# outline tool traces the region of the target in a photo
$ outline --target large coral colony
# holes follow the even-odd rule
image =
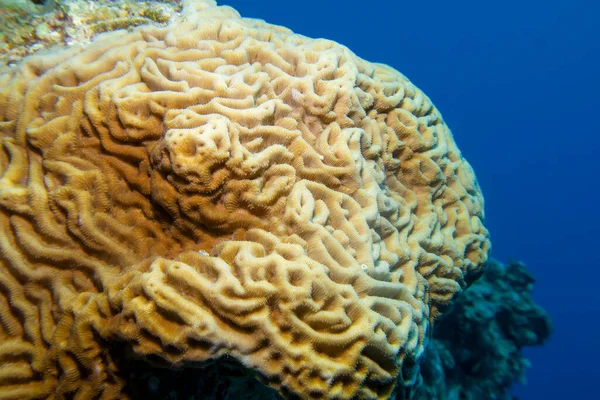
[[[334,41],[310,39],[258,20],[241,18],[235,10],[205,0],[185,2],[181,18],[165,27],[150,25],[103,34],[90,44],[28,57],[0,79],[0,399],[77,398],[128,399],[123,359],[138,359],[174,368],[196,365],[224,356],[236,360],[285,397],[311,399],[383,399],[412,388],[433,322],[447,310],[453,299],[485,262],[490,244],[483,223],[483,199],[472,169],[461,155],[446,124],[428,98],[400,73],[385,65],[367,63]]]

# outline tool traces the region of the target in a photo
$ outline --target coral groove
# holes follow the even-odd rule
[[[386,65],[370,64],[334,42],[309,39],[261,21],[240,18],[233,9],[198,1],[196,10],[188,3],[184,20],[164,28],[149,26],[102,35],[92,45],[28,58],[16,69],[0,79],[0,398],[125,398],[123,377],[107,345],[119,342],[133,355],[177,367],[229,355],[259,373],[267,383],[285,394],[310,399],[388,398],[402,370],[405,385],[411,385],[410,367],[423,353],[429,326],[486,260],[489,241],[483,222],[483,200],[470,165],[462,158],[446,125],[429,99],[402,75]]]

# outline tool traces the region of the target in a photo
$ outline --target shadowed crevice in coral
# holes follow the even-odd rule
[[[251,400],[279,400],[283,399],[275,390],[261,383],[256,373],[247,368],[231,357],[224,356],[217,360],[200,363],[196,366],[190,366],[177,370],[164,367],[158,367],[154,364],[142,360],[132,361],[120,361],[120,368],[125,374],[126,384],[123,392],[133,399],[162,400],[166,399],[173,400],[183,399],[230,400],[240,399]]]

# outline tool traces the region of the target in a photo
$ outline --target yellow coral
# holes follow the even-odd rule
[[[184,20],[165,28],[147,26],[103,35],[89,47],[30,57],[16,70],[0,79],[0,399],[57,397],[94,398],[125,398],[123,377],[107,344],[121,342],[136,355],[180,366],[229,354],[256,371],[283,394],[317,399],[388,398],[402,369],[404,380],[422,353],[429,325],[464,284],[464,277],[482,266],[490,243],[483,224],[483,200],[471,168],[461,156],[446,125],[428,98],[399,73],[388,66],[368,63],[335,42],[309,39],[257,20],[242,19],[234,10],[206,1],[186,4]]]

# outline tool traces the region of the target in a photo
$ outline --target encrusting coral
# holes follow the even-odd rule
[[[416,400],[473,400],[486,399],[509,400],[516,399],[509,390],[514,383],[525,383],[525,370],[531,365],[521,350],[526,346],[538,346],[547,341],[553,330],[551,321],[546,311],[533,301],[531,294],[535,280],[520,261],[512,261],[506,265],[492,259],[487,262],[482,276],[460,296],[451,309],[436,325],[432,341],[428,345],[421,368],[423,379]]]
[[[448,306],[469,275],[479,270],[486,259],[490,241],[483,225],[483,200],[470,165],[462,158],[445,123],[427,97],[399,73],[386,65],[370,64],[334,42],[310,39],[261,21],[240,18],[235,10],[207,1],[187,1],[181,19],[165,28],[148,26],[101,35],[92,44],[29,57],[0,82],[0,398],[127,398],[126,383],[119,369],[119,357],[142,358],[174,368],[230,355],[287,397],[361,399],[388,398],[396,386],[410,386],[416,378],[431,322]],[[117,343],[124,354],[107,350]]]
[[[88,43],[100,33],[151,23],[163,26],[178,17],[181,6],[181,0],[86,0],[0,0],[0,74],[11,68],[25,56],[63,46]]]

